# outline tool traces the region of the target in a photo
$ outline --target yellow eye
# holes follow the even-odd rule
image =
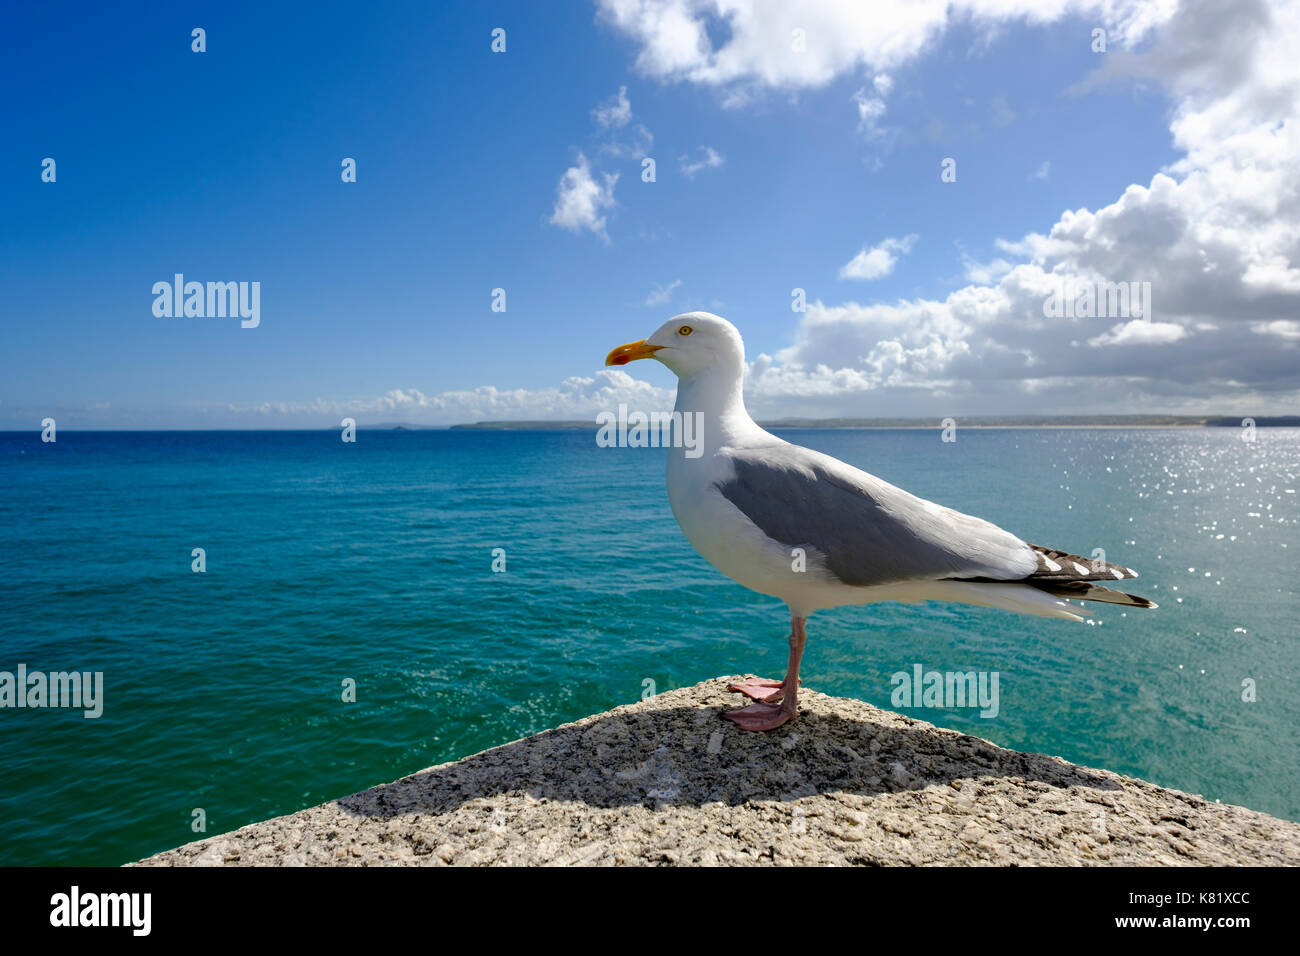
[[[687,325],[684,325],[679,328],[678,333],[679,335],[686,336],[692,334],[693,330],[691,326]]]

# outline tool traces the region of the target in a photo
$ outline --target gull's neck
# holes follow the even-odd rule
[[[679,378],[675,410],[685,415],[697,412],[702,413],[702,444],[705,456],[714,454],[722,447],[751,444],[758,440],[774,438],[752,420],[745,407],[743,396],[743,369],[714,368]]]

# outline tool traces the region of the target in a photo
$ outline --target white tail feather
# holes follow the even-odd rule
[[[934,583],[943,586],[943,592],[932,599],[954,601],[985,607],[998,608],[1035,616],[1073,620],[1081,622],[1092,615],[1087,609],[1070,603],[1062,598],[1053,596],[1037,588],[1016,583],[999,584],[995,583],[972,583],[956,581],[944,581]]]

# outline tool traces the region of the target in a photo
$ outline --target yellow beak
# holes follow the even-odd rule
[[[618,365],[624,365],[634,360],[648,358],[654,355],[663,346],[647,345],[644,339],[634,342],[619,346],[611,351],[608,355],[605,362],[605,366]]]

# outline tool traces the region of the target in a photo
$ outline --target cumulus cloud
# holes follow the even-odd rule
[[[688,178],[692,178],[701,171],[721,167],[725,161],[725,157],[711,147],[702,146],[699,151],[699,158],[693,159],[687,155],[679,156],[679,162],[681,170]]]
[[[1300,341],[1300,321],[1294,320],[1276,320],[1268,322],[1253,323],[1251,327],[1254,332],[1263,335],[1269,335],[1290,341]]]
[[[619,177],[618,173],[594,175],[586,157],[580,152],[577,159],[577,164],[567,169],[558,182],[556,200],[550,223],[577,233],[587,230],[608,241],[605,212],[615,206],[614,189]]]
[[[1071,17],[1085,17],[1106,29],[1111,43],[1121,48],[1132,47],[1172,16],[1179,0],[953,0],[944,4],[911,0],[681,0],[598,0],[600,19],[633,40],[638,49],[635,66],[644,75],[663,82],[688,82],[718,90],[724,107],[741,107],[767,91],[795,92],[823,87],[839,77],[863,72],[875,78],[853,95],[860,133],[875,146],[874,169],[882,166],[880,154],[892,148],[893,134],[882,125],[892,81],[890,72],[909,63],[936,44],[955,22],[972,25],[981,44],[1010,22],[1045,24]],[[995,126],[1006,126],[1016,117],[1003,96],[990,101],[991,119]]]
[[[1116,325],[1111,329],[1088,340],[1088,344],[1094,346],[1157,345],[1176,342],[1186,337],[1189,333],[1186,327],[1178,323],[1162,322],[1139,319]]]
[[[1175,0],[953,0],[948,3],[919,3],[914,0],[752,0],[743,3],[715,0],[599,0],[601,18],[637,43],[636,67],[641,73],[662,81],[684,81],[731,90],[726,102],[736,105],[746,102],[748,89],[813,89],[861,68],[884,73],[909,62],[935,42],[953,21],[964,20],[989,30],[1009,20],[1044,24],[1071,15],[1088,15],[1106,28],[1113,42],[1130,47],[1173,14]],[[794,43],[795,31],[800,29],[806,42]]]
[[[918,237],[914,234],[899,238],[887,238],[871,248],[865,247],[839,270],[839,278],[844,279],[874,280],[889,275],[893,270],[900,256],[909,254]]]
[[[1014,268],[1016,264],[1002,257],[997,257],[987,262],[978,261],[963,253],[962,257],[963,273],[966,281],[982,285],[994,284]]]

